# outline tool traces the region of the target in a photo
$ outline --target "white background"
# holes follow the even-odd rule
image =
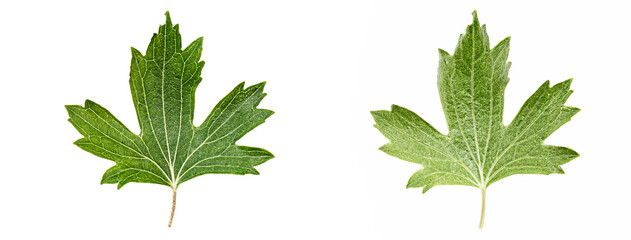
[[[214,1],[169,3],[157,1],[90,3],[86,1],[3,1],[0,5],[0,144],[1,154],[0,239],[317,239],[574,239],[630,239],[631,218],[629,135],[631,44],[629,8],[620,2],[598,1],[597,5],[569,2],[529,1],[524,4],[467,1],[430,4],[419,1]],[[574,94],[566,104],[584,109],[545,142],[574,148],[582,156],[563,166],[566,175],[518,175],[502,180],[488,189],[485,229],[477,230],[481,195],[478,189],[461,186],[439,186],[422,195],[420,189],[404,189],[408,179],[420,166],[391,157],[376,149],[387,141],[373,126],[370,110],[388,109],[394,103],[413,110],[445,134],[446,126],[436,87],[437,48],[453,52],[458,36],[471,21],[471,11],[477,8],[481,23],[487,23],[492,44],[512,35],[510,59],[513,63],[505,101],[505,124],[510,121],[524,101],[547,79],[555,83],[574,77]],[[204,119],[217,101],[243,80],[248,86],[265,80],[267,96],[260,106],[277,112],[268,121],[245,136],[238,144],[262,147],[274,153],[277,157],[258,167],[261,176],[205,175],[183,184],[178,191],[178,204],[173,228],[166,228],[171,202],[171,189],[157,185],[132,183],[117,191],[115,185],[99,185],[101,176],[113,163],[84,152],[71,143],[81,137],[66,120],[65,104],[82,104],[87,97],[106,107],[134,132],[139,132],[128,84],[131,45],[144,52],[151,36],[163,22],[166,9],[180,26],[184,45],[201,36],[205,36],[202,59],[206,61],[196,99],[196,125]]]

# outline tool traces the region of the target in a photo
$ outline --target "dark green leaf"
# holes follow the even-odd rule
[[[202,47],[202,38],[200,37],[183,50],[178,25],[173,26],[168,11],[166,17],[166,24],[161,26],[158,33],[154,34],[144,56],[133,47],[130,75],[130,87],[141,131],[139,135],[133,133],[107,110],[94,102],[87,99],[84,106],[72,105],[66,106],[72,124],[84,137],[74,143],[82,149],[100,157],[114,161],[115,165],[106,171],[100,183],[117,184],[119,189],[129,182],[162,184],[173,189],[175,207],[175,192],[180,184],[197,176],[213,173],[232,174],[260,174],[254,167],[272,158],[272,154],[264,149],[236,145],[236,141],[257,126],[263,123],[273,112],[269,110],[255,108],[266,95],[263,91],[265,82],[245,88],[242,82],[217,104],[205,121],[199,127],[193,126],[195,91],[201,80],[200,74],[204,64],[200,59]]]

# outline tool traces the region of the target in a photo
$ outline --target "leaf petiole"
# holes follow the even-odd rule
[[[486,191],[486,187],[482,188],[481,187],[482,198],[481,214],[480,218],[479,229],[482,229],[483,227],[484,220],[485,214],[485,207]]]
[[[174,215],[176,204],[176,192],[174,189],[173,193],[172,206],[172,210],[170,215],[169,224],[168,222],[168,227],[171,227],[172,225],[172,223]]]

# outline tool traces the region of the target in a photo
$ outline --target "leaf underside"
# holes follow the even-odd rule
[[[392,156],[422,165],[422,169],[414,173],[407,184],[407,188],[423,188],[423,193],[438,185],[464,185],[485,189],[491,184],[503,178],[516,174],[541,174],[564,173],[560,166],[579,156],[576,152],[568,148],[543,144],[544,140],[580,110],[578,108],[563,106],[572,92],[570,89],[571,79],[551,86],[547,80],[524,104],[511,123],[507,127],[503,123],[504,90],[509,80],[508,73],[511,63],[507,62],[510,37],[503,40],[491,49],[485,25],[480,25],[475,11],[473,24],[468,26],[465,34],[460,36],[453,56],[439,48],[438,88],[449,131],[448,135],[443,135],[415,113],[402,107],[393,104],[391,111],[383,110],[371,112],[376,123],[375,127],[390,141],[379,149]]]
[[[256,108],[266,94],[263,92],[264,82],[244,88],[244,82],[238,85],[214,107],[210,114],[200,126],[193,126],[195,91],[201,80],[200,74],[205,62],[200,61],[203,38],[198,38],[182,51],[179,25],[173,26],[167,11],[166,22],[152,38],[145,55],[133,47],[130,74],[130,87],[137,116],[141,131],[139,135],[133,133],[106,109],[92,101],[86,99],[85,106],[73,105],[66,106],[72,124],[84,137],[74,142],[80,148],[97,156],[114,161],[116,164],[104,173],[101,183],[116,184],[120,188],[130,182],[162,184],[175,189],[182,183],[200,175],[213,173],[232,174],[259,174],[254,167],[272,158],[273,154],[263,149],[236,145],[236,141],[271,116],[274,111]]]

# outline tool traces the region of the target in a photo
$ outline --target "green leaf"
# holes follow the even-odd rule
[[[376,123],[375,127],[391,141],[379,149],[397,158],[422,165],[422,169],[413,174],[408,183],[407,188],[423,188],[423,194],[436,185],[463,185],[481,188],[483,200],[480,229],[483,225],[486,189],[493,183],[503,178],[516,174],[540,174],[563,173],[560,166],[579,156],[575,151],[565,147],[544,145],[543,141],[578,112],[578,108],[563,106],[572,92],[570,88],[571,79],[550,87],[548,80],[526,101],[517,115],[507,127],[503,125],[504,90],[509,80],[508,73],[511,63],[507,62],[510,38],[504,39],[491,49],[485,25],[480,25],[475,11],[473,24],[468,26],[465,34],[460,36],[454,55],[439,49],[438,88],[449,131],[448,135],[443,135],[415,113],[397,105],[393,105],[391,111],[382,110],[371,112]]]
[[[271,153],[263,149],[236,145],[236,141],[271,116],[273,111],[255,108],[266,95],[263,91],[265,82],[244,88],[244,82],[238,85],[218,103],[203,123],[199,126],[193,126],[195,91],[201,80],[200,74],[204,64],[200,59],[202,47],[202,37],[198,38],[182,51],[179,25],[173,26],[168,11],[165,25],[160,26],[158,34],[154,34],[144,56],[133,47],[130,74],[130,84],[133,101],[141,131],[139,135],[133,133],[106,109],[87,99],[84,106],[72,105],[66,106],[72,124],[84,137],[74,142],[80,148],[97,156],[114,161],[115,165],[106,171],[100,183],[117,184],[119,189],[129,182],[162,184],[173,189],[173,205],[169,227],[172,221],[177,188],[182,183],[200,175],[213,173],[230,174],[260,174],[254,167],[274,157]]]

